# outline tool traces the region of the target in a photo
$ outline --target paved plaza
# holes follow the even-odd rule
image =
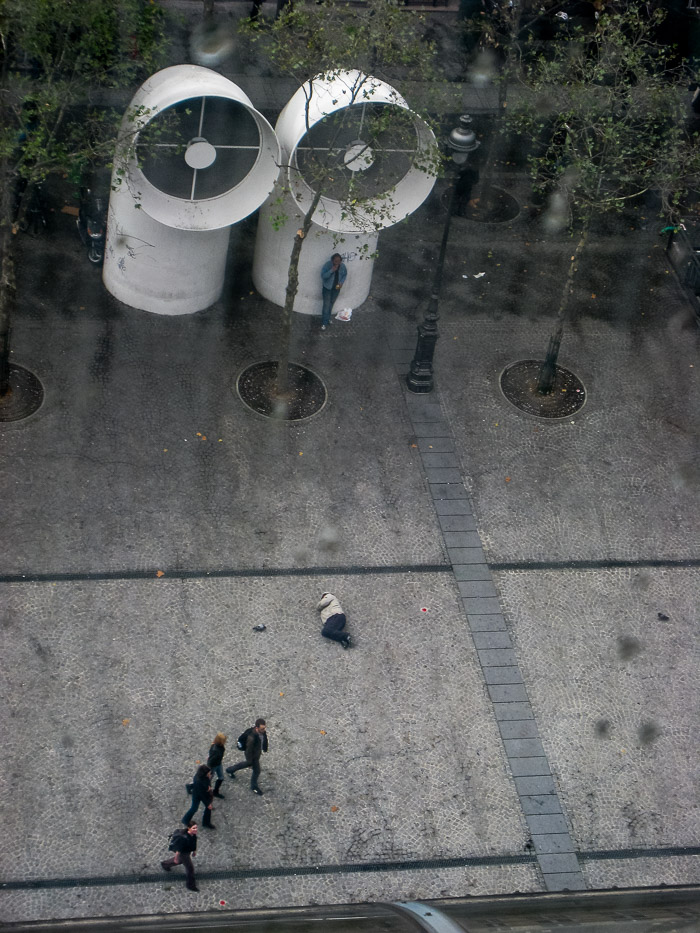
[[[455,217],[447,259],[433,395],[413,397],[403,387],[444,217],[438,191],[408,222],[383,234],[369,302],[322,335],[314,318],[296,317],[293,356],[323,377],[330,399],[320,415],[300,424],[277,424],[249,412],[234,393],[235,378],[248,363],[273,357],[280,311],[253,295],[248,276],[254,222],[237,232],[225,297],[209,311],[172,320],[125,308],[107,296],[60,212],[39,256],[25,238],[13,359],[39,375],[47,392],[42,409],[25,421],[2,425],[2,639],[6,810],[0,912],[3,921],[206,910],[217,905],[263,907],[700,882],[698,695],[698,333],[688,301],[668,269],[653,219],[628,232],[599,230],[584,261],[560,361],[587,386],[587,406],[561,423],[524,416],[502,398],[497,377],[507,363],[543,353],[567,263],[568,243],[544,235],[527,206],[510,225],[481,225]],[[170,833],[188,806],[184,787],[219,729],[230,735],[225,764],[236,760],[235,736],[259,714],[268,720],[270,752],[262,761],[262,799],[251,795],[245,773],[227,784],[198,852],[199,896],[159,870]],[[327,588],[341,598],[356,646],[347,652],[321,639],[316,601]],[[499,180],[525,204],[525,180],[515,172]]]

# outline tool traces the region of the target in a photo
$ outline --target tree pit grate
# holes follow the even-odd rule
[[[481,198],[464,201],[457,198],[454,207],[454,216],[480,223],[487,223],[500,224],[513,221],[519,216],[521,209],[519,202],[510,194],[501,188],[491,187],[487,192],[482,192]],[[447,207],[449,200],[449,190],[442,196],[443,206]]]
[[[263,361],[247,367],[239,376],[236,383],[236,391],[244,404],[258,414],[280,421],[297,421],[309,418],[321,411],[327,402],[327,390],[321,378],[307,367],[294,363],[287,363],[288,379],[288,391],[281,396],[277,394],[277,374],[279,365],[277,361]]]
[[[510,365],[504,369],[499,379],[501,391],[507,400],[517,408],[525,413],[546,419],[559,419],[569,417],[581,410],[586,401],[586,391],[582,382],[575,374],[560,366],[555,366],[555,378],[552,393],[543,396],[537,392],[537,383],[542,361],[536,360],[521,360]]]
[[[44,396],[44,391],[42,383],[32,372],[25,368],[11,363],[9,377],[10,389],[4,396],[0,397],[0,421],[5,423],[23,420],[39,409],[43,402]]]

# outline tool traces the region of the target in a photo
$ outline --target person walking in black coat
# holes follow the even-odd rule
[[[247,731],[245,751],[245,760],[225,769],[231,778],[235,780],[235,772],[245,768],[252,768],[251,783],[251,790],[258,795],[262,796],[263,792],[258,785],[258,779],[260,772],[260,760],[262,752],[267,753],[268,749],[268,738],[266,730],[266,721],[259,717],[252,728]]]
[[[219,732],[215,737],[209,751],[207,764],[211,772],[216,775],[216,780],[213,792],[213,796],[219,798],[224,799],[224,795],[220,793],[220,788],[223,782],[223,775],[222,762],[225,751],[225,745],[227,736]]]
[[[201,804],[204,806],[204,814],[202,822],[202,827],[214,830],[216,828],[211,822],[212,802],[213,794],[210,785],[210,770],[208,766],[203,764],[198,767],[191,786],[192,800],[191,807],[182,819],[182,824],[188,825]]]
[[[161,862],[161,866],[165,872],[170,872],[173,866],[180,864],[184,865],[186,876],[186,885],[188,889],[196,892],[200,890],[196,885],[192,857],[196,854],[197,840],[197,825],[191,820],[187,826],[177,830],[171,836],[171,849],[175,851],[175,857]]]

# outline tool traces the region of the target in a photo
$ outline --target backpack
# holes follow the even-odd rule
[[[177,852],[178,850],[176,839],[182,836],[182,829],[177,829],[169,836],[169,843],[168,847],[169,851]]]
[[[242,733],[238,738],[236,743],[239,750],[246,751],[247,740],[248,736],[254,731],[254,727],[250,727]]]

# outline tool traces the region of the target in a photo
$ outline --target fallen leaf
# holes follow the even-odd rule
[[[200,437],[202,436],[201,432],[196,432],[196,436]]]
[[[320,734],[322,735],[326,735],[327,734],[324,730],[320,730]]]
[[[595,293],[592,293],[591,296],[592,299],[595,299],[597,297]]]
[[[505,482],[509,483],[511,480],[512,479],[508,476],[506,477],[505,478]]]
[[[282,693],[281,691],[279,694],[280,697],[283,697],[284,695],[283,691]]]
[[[299,454],[299,456],[303,456],[303,452],[300,451]]]
[[[158,570],[157,572],[156,570],[156,577],[160,578],[161,577],[165,575],[165,574],[162,570]]]
[[[335,806],[331,806],[331,812],[337,812],[339,808],[338,807],[334,805]]]
[[[130,724],[130,719],[126,718],[122,720],[122,725],[126,727],[127,726]]]

